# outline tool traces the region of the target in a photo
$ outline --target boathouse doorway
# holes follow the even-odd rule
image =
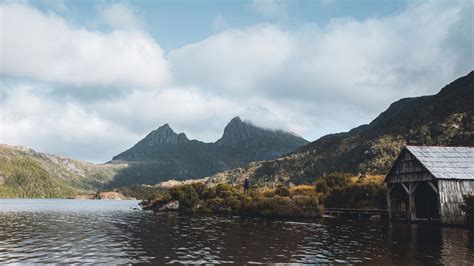
[[[440,217],[439,212],[439,199],[437,194],[431,186],[426,182],[420,182],[417,186],[414,192],[415,203],[416,215],[416,220],[439,220]]]
[[[390,205],[391,213],[391,219],[400,220],[404,220],[408,218],[409,216],[409,198],[407,193],[401,184],[394,184],[393,187],[390,192],[390,196],[391,202],[390,200],[391,207]]]

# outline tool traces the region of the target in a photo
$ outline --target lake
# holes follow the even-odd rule
[[[36,199],[0,199],[0,264],[7,263],[150,263],[158,264],[171,263],[259,263],[274,262],[329,263],[414,264],[474,264],[474,232],[461,228],[443,227],[431,225],[415,225],[382,221],[344,221],[332,219],[298,222],[261,219],[243,219],[236,217],[187,216],[174,213],[160,214],[135,209],[139,201],[62,200]]]

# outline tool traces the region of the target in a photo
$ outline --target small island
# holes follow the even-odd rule
[[[273,186],[266,184],[255,184],[248,193],[244,193],[242,187],[236,184],[203,182],[196,182],[188,184],[177,184],[166,189],[141,202],[142,209],[151,210],[160,212],[171,211],[176,211],[184,213],[228,214],[244,216],[274,218],[315,218],[322,217],[324,213],[324,207],[371,208],[386,208],[385,189],[382,176],[351,176],[347,174],[334,173],[320,178],[312,185],[307,184],[297,185],[283,183]]]

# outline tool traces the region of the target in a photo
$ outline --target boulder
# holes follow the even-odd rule
[[[162,205],[157,208],[158,211],[178,211],[180,206],[179,201],[172,201],[167,203],[163,205]]]

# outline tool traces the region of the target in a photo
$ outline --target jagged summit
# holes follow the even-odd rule
[[[241,116],[235,116],[234,119],[233,117],[229,123],[236,123],[243,122],[241,118],[239,117]]]
[[[157,129],[151,132],[144,140],[148,145],[152,146],[156,144],[177,144],[178,134],[174,132],[174,130],[166,123]]]
[[[249,139],[253,137],[258,137],[259,133],[263,130],[254,126],[247,122],[243,122],[238,116],[232,119],[227,125],[224,130],[222,138],[215,143],[220,146],[228,146],[235,147]]]
[[[244,166],[252,161],[272,159],[284,154],[290,153],[308,143],[305,139],[283,131],[266,129],[257,126],[236,116],[226,125],[222,138],[213,143],[207,143],[196,140],[189,140],[184,133],[176,134],[167,123],[151,132],[131,148],[114,157],[112,161],[126,161],[141,164],[140,169],[137,168],[136,178],[142,178],[143,174],[154,181],[146,180],[140,180],[144,183],[154,183],[164,179],[201,177],[214,174],[223,170]],[[138,183],[130,180],[126,183]],[[149,168],[149,173],[144,167]],[[146,167],[142,164],[146,162]]]

